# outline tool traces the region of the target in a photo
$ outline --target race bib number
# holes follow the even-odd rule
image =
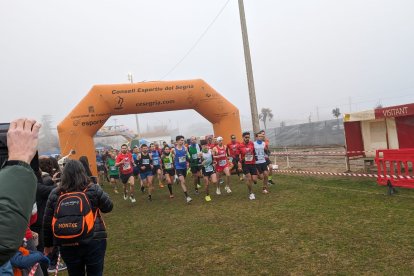
[[[248,162],[253,161],[253,155],[251,154],[246,154],[245,158],[246,162],[247,160]]]
[[[157,166],[158,164],[159,166],[159,161],[160,160],[157,159],[153,160],[153,165]]]
[[[166,169],[171,169],[172,168],[172,164],[170,163],[164,163]]]
[[[220,160],[219,162],[219,166],[223,167],[224,166],[227,164],[227,160]]]
[[[110,170],[113,171],[117,170],[117,167],[116,166],[112,166],[111,165]]]
[[[131,168],[131,164],[128,162],[126,163],[124,163],[123,166],[123,170],[125,171],[130,169]]]
[[[149,159],[143,159],[142,162],[143,165],[149,165],[150,161]]]
[[[210,165],[206,167],[205,170],[207,172],[212,172],[214,168],[212,167],[214,166]]]
[[[179,163],[185,163],[186,161],[186,157],[184,156],[182,156],[178,158]]]
[[[192,159],[195,159],[193,160],[198,159],[198,154],[192,154]]]

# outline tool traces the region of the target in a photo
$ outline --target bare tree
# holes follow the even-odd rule
[[[273,114],[271,109],[269,108],[263,108],[262,107],[261,112],[259,115],[259,120],[261,120],[263,122],[265,130],[266,129],[267,129],[266,121],[271,121],[274,115]]]
[[[42,115],[41,119],[42,127],[40,130],[39,137],[39,144],[38,148],[41,153],[57,151],[59,148],[59,144],[57,136],[55,132],[56,132],[56,128],[53,127],[53,117],[50,115]]]

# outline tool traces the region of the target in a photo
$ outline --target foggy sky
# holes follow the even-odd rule
[[[40,118],[42,114],[54,115],[56,125],[68,114],[95,84],[128,83],[127,72],[133,72],[135,82],[159,80],[186,54],[228,0],[122,1],[28,1],[2,1],[0,5],[0,93],[1,97],[0,122],[6,122],[21,116]],[[257,96],[258,108],[267,107],[272,109],[276,120],[295,122],[320,119],[333,119],[331,110],[337,106],[344,112],[371,109],[379,103],[384,106],[414,102],[414,15],[414,2],[409,0],[349,0],[345,1],[319,0],[293,0],[289,1],[245,0],[245,8]],[[238,7],[236,0],[231,0],[198,45],[176,69],[163,80],[203,79],[240,109],[243,121],[249,121],[250,112]],[[189,125],[207,121],[192,110],[140,115],[141,130],[148,124],[171,124],[184,130]],[[134,126],[134,116],[116,116],[118,123]]]

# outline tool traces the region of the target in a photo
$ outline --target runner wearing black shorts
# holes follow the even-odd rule
[[[212,150],[209,148],[208,143],[206,140],[202,140],[201,143],[202,147],[202,151],[199,155],[201,159],[202,168],[202,172],[205,184],[205,190],[206,194],[205,199],[208,202],[212,201],[209,192],[209,187],[210,179],[212,183],[218,187],[217,175],[213,165],[213,157]]]
[[[173,158],[170,147],[167,145],[165,145],[161,157],[163,172],[168,189],[170,194],[170,198],[174,198],[173,192],[172,189],[172,178],[174,177],[175,173],[173,161]]]
[[[198,190],[201,186],[200,187],[201,169],[201,161],[199,157],[199,153],[201,152],[201,147],[197,143],[196,137],[192,136],[190,139],[190,144],[188,148],[189,159],[190,169],[193,177],[193,181],[195,190],[195,193],[198,194]]]
[[[254,144],[250,140],[250,132],[243,132],[243,141],[240,145],[239,149],[240,153],[240,158],[241,162],[239,162],[239,169],[242,169],[244,174],[246,175],[249,194],[249,200],[255,200],[255,196],[252,190],[252,186],[253,182],[256,183],[257,179],[257,170],[255,162],[255,155]]]
[[[141,180],[143,183],[148,189],[148,200],[152,202],[152,198],[153,184],[152,185],[153,178],[153,172],[152,174],[153,167],[152,162],[152,158],[148,151],[149,149],[147,145],[142,143],[141,148],[141,152],[138,156],[138,166],[140,170],[140,176]]]
[[[134,182],[133,169],[134,163],[133,159],[132,154],[128,152],[128,148],[126,144],[121,145],[121,153],[117,156],[115,166],[119,167],[120,171],[120,176],[121,180],[124,185],[124,200],[127,200],[128,198],[127,184],[129,183],[130,188],[129,193],[129,197],[132,203],[133,203],[137,202],[134,196]]]

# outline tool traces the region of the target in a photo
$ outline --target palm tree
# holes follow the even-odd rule
[[[269,108],[263,108],[262,107],[261,112],[259,115],[259,120],[263,121],[264,126],[265,130],[266,128],[267,130],[266,121],[271,121],[274,115],[273,114],[271,109]]]
[[[333,109],[332,112],[333,116],[337,118],[337,121],[339,127],[339,119],[338,119],[341,114],[340,109],[337,107]]]

